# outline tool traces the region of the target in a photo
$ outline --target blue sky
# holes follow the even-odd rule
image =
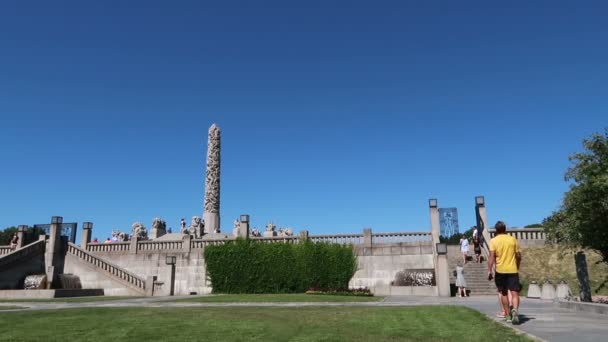
[[[231,231],[232,221],[241,213],[251,214],[253,225],[261,228],[268,221],[317,234],[360,232],[365,226],[377,231],[420,231],[429,229],[427,198],[436,197],[442,207],[458,207],[461,228],[474,224],[473,196],[485,194],[490,223],[500,219],[515,227],[538,222],[557,208],[567,185],[563,180],[569,154],[581,150],[581,139],[608,126],[607,4],[600,2],[515,2],[496,4],[485,2],[384,2],[148,1],[2,1],[0,11],[0,227],[48,222],[53,215],[62,215],[67,222],[94,221],[94,235],[103,240],[114,227],[127,232],[135,220],[149,227],[154,216],[164,217],[175,230],[181,217],[201,216],[207,129],[215,121],[223,131],[221,215],[223,231]]]

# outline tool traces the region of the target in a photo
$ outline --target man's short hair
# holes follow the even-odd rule
[[[506,231],[506,226],[504,222],[502,221],[498,221],[495,225],[495,229],[497,234],[504,234]]]

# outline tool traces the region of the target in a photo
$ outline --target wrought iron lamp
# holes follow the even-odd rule
[[[169,265],[175,265],[176,263],[176,256],[171,256],[167,255],[166,258],[166,264]]]
[[[436,250],[438,255],[446,255],[447,253],[447,244],[445,243],[436,243]]]

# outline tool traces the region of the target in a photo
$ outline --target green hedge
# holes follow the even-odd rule
[[[276,243],[270,244],[256,242],[249,240],[238,239],[222,245],[210,246],[205,248],[204,255],[208,277],[212,285],[213,293],[301,293],[311,288],[347,288],[349,282],[356,270],[356,258],[353,252],[352,246],[309,242],[297,244]]]

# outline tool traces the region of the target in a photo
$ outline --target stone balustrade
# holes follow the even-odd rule
[[[45,240],[38,240],[21,248],[14,251],[10,251],[10,246],[9,249],[9,253],[3,254],[0,258],[0,267],[11,263],[22,258],[29,256],[36,253],[44,253],[45,247]]]
[[[432,236],[430,232],[397,232],[395,233],[376,233],[372,234],[372,242],[375,244],[384,244],[405,243],[409,243],[432,242]]]
[[[188,250],[186,243],[190,242],[190,249],[195,250],[204,248],[213,245],[221,245],[234,240],[233,237],[218,239],[200,239],[172,240],[125,242],[102,244],[87,244],[86,251],[94,253],[128,253],[133,246],[137,245],[137,252],[143,251],[180,250]],[[429,243],[433,240],[430,232],[395,232],[393,233],[377,233],[369,235],[373,244],[379,244],[383,245],[411,243],[412,244]],[[365,240],[365,234],[331,234],[329,235],[312,235],[308,236],[308,241],[315,243],[324,243],[347,244],[355,246],[363,245]],[[281,243],[296,244],[303,241],[300,235],[292,236],[256,237],[249,237],[250,240],[261,243]]]
[[[281,237],[277,236],[275,237],[251,237],[250,239],[257,242],[264,243],[279,243],[296,244],[300,241],[298,236],[289,236]]]
[[[333,235],[313,235],[309,236],[309,240],[315,243],[326,243],[347,244],[358,245],[363,244],[363,234],[337,234]]]
[[[110,252],[125,251],[129,251],[130,246],[130,242],[116,242],[112,243],[102,243],[104,244],[91,243],[87,244],[87,251],[92,252]]]
[[[110,263],[78,247],[72,243],[68,243],[68,253],[73,255],[86,262],[106,272],[114,277],[118,278],[130,284],[135,288],[140,290],[141,292],[145,292],[146,286],[146,281],[134,274],[120,267]]]
[[[518,240],[522,241],[529,240],[542,240],[542,241],[546,240],[546,234],[543,228],[525,228],[523,229],[507,229],[506,233],[514,237]],[[495,236],[495,229],[490,229],[489,231],[492,238]]]
[[[160,241],[138,241],[137,246],[137,251],[147,251],[168,250],[173,250],[182,249],[183,244],[183,240],[164,240]]]
[[[10,246],[0,246],[0,255],[4,255],[10,253],[11,251],[11,250]]]

